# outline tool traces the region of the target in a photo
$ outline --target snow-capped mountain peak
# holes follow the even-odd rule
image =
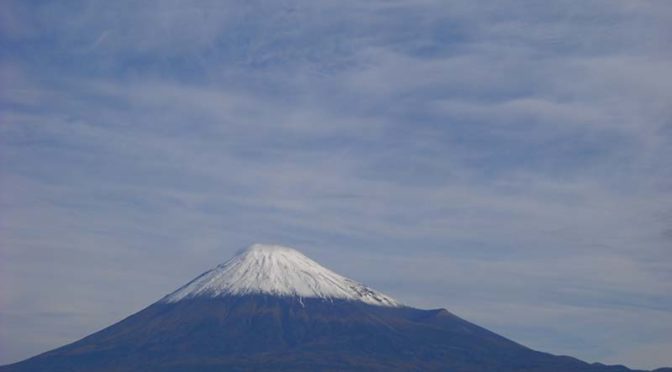
[[[255,244],[235,255],[232,259],[201,275],[176,291],[163,298],[161,302],[171,303],[186,299],[200,297],[217,297],[231,295],[265,294],[306,298],[339,299],[364,302],[368,304],[387,306],[400,306],[399,302],[390,297],[340,275],[324,267],[292,248],[276,245]]]

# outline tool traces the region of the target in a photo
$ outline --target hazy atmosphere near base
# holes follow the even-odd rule
[[[340,274],[354,278],[405,304],[423,308],[444,308],[534,349],[637,368],[672,366],[672,165],[672,63],[672,4],[667,1],[446,1],[332,2],[296,1],[141,1],[36,2],[0,1],[0,365],[14,362],[81,338],[153,303],[205,269],[214,267],[254,241],[293,246]]]

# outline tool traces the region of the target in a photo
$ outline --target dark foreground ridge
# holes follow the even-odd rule
[[[609,372],[632,371],[626,367],[591,364],[566,356],[557,356],[532,350],[464,320],[443,309],[423,310],[407,307],[390,307],[370,305],[356,301],[316,299],[265,295],[244,295],[213,298],[197,298],[171,303],[156,303],[114,325],[69,345],[45,353],[22,362],[0,368],[1,372],[36,371],[247,371],[251,370],[306,371],[326,370],[437,371],[516,371],[539,372],[580,371]]]

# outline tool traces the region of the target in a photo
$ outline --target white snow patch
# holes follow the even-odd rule
[[[368,304],[387,306],[402,306],[399,302],[390,297],[331,271],[292,248],[275,245],[254,244],[228,261],[201,275],[176,291],[163,298],[160,302],[171,303],[186,299],[198,297],[217,297],[230,295],[267,294],[282,296],[295,296],[301,298],[341,299],[364,302]]]

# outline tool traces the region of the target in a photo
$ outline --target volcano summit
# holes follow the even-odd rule
[[[240,252],[229,261],[210,270],[148,307],[109,327],[73,343],[12,365],[0,367],[0,371],[182,371],[315,370],[514,371],[585,371],[604,372],[631,371],[625,367],[591,364],[569,357],[537,352],[464,320],[443,309],[421,310],[406,306],[388,296],[329,270],[292,248],[257,244]]]
[[[175,292],[165,297],[162,302],[172,303],[185,299],[204,297],[210,298],[256,294],[264,294],[283,297],[306,298],[317,298],[327,300],[337,300],[360,301],[371,305],[400,306],[395,300],[327,269],[292,248],[274,245],[254,244],[225,263],[203,274]]]

